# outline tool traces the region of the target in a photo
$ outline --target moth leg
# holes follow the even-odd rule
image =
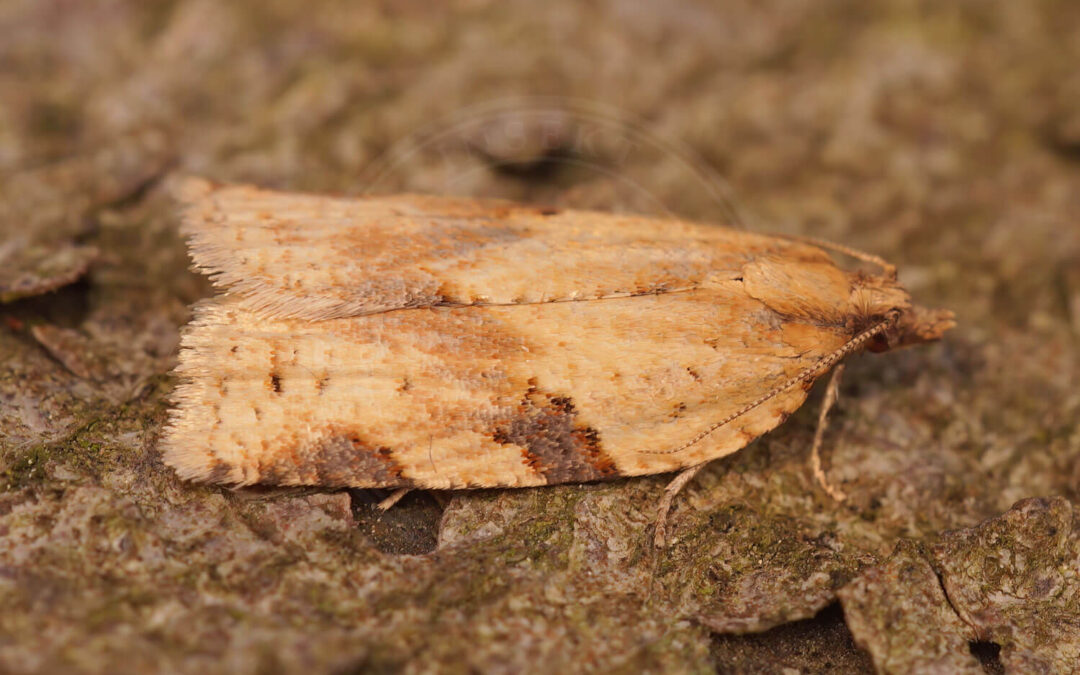
[[[654,544],[658,549],[666,546],[666,531],[667,519],[671,509],[673,499],[685,486],[709,462],[705,462],[682,470],[667,486],[659,503],[655,525]]]
[[[380,511],[386,511],[393,507],[396,503],[402,499],[407,493],[411,491],[411,488],[398,488],[386,498],[379,502],[376,506]]]
[[[838,364],[834,369],[828,384],[819,414],[818,423],[813,441],[810,460],[814,477],[826,493],[837,502],[843,502],[847,496],[837,487],[830,483],[822,467],[820,451],[824,435],[828,425],[828,413],[838,400],[840,379],[844,368],[843,364]]]

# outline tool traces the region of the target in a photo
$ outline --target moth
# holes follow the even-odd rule
[[[194,263],[223,293],[197,304],[182,337],[177,389],[163,441],[164,460],[186,479],[214,483],[446,489],[551,485],[686,470],[736,451],[780,424],[804,402],[813,383],[850,353],[866,349],[879,352],[938,339],[953,324],[951,312],[916,307],[885,261],[846,248],[669,219],[525,206],[507,202],[417,195],[351,198],[286,193],[190,178],[178,191],[185,205],[182,222]],[[825,250],[832,247],[880,264],[880,274],[844,271]]]

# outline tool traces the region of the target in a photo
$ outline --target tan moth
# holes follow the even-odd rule
[[[182,221],[196,269],[209,275],[222,294],[197,304],[181,343],[178,390],[163,444],[165,461],[185,479],[216,483],[447,489],[546,485],[668,472],[695,467],[738,450],[778,425],[803,403],[813,382],[848,354],[866,348],[876,352],[937,339],[952,325],[951,313],[917,308],[885,263],[880,274],[843,271],[820,244],[674,220],[522,206],[513,203],[424,196],[346,198],[277,192],[188,178],[180,192],[186,206]]]

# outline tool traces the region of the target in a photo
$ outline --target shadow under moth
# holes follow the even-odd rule
[[[506,202],[417,195],[351,198],[285,193],[189,178],[182,183],[183,221],[195,269],[209,275],[222,294],[198,303],[182,338],[175,402],[163,441],[164,459],[185,479],[216,483],[443,489],[534,486],[687,470],[670,487],[664,503],[706,462],[735,452],[781,423],[803,403],[813,382],[854,351],[881,351],[937,339],[953,325],[951,312],[918,308],[897,281],[894,268],[875,257],[831,245],[667,219],[524,206]],[[879,263],[880,274],[845,271],[833,263],[826,247]]]

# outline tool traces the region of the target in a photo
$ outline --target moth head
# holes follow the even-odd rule
[[[871,274],[862,271],[846,272],[835,266],[825,253],[809,253],[801,259],[790,256],[783,258],[759,257],[742,266],[739,278],[746,293],[761,302],[778,315],[812,323],[843,325],[857,335],[878,326],[885,326],[865,343],[865,348],[876,353],[939,339],[954,324],[952,312],[945,310],[929,310],[913,304],[909,294],[899,283],[891,267],[886,268],[883,274]]]
[[[955,326],[953,311],[939,309],[928,309],[914,304],[906,291],[892,275],[876,276],[866,276],[856,277],[851,299],[861,315],[861,322],[868,328],[883,321],[887,322],[885,329],[873,337],[867,344],[867,350],[874,352],[882,352],[937,340],[947,331]]]

